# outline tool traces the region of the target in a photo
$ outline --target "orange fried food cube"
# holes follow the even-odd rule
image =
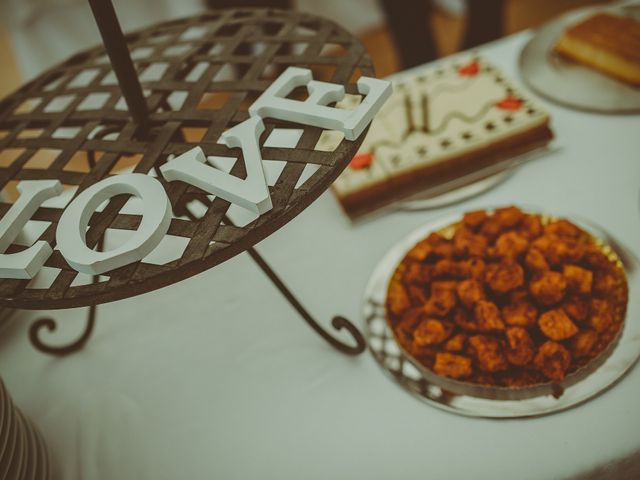
[[[567,314],[560,308],[558,309],[550,310],[542,314],[538,320],[538,324],[543,334],[553,340],[560,341],[571,337],[578,332],[578,328],[571,320]]]
[[[403,273],[403,280],[407,283],[420,285],[424,285],[430,281],[432,277],[433,266],[417,262],[406,262],[406,267]]]
[[[466,264],[468,272],[468,276],[475,279],[481,279],[484,277],[485,263],[481,258],[477,257],[473,257],[466,260],[463,262]]]
[[[430,255],[434,254],[434,245],[426,239],[417,243],[407,254],[407,258],[414,261],[419,262],[426,262]]]
[[[502,351],[499,340],[493,337],[484,335],[473,335],[468,341],[470,346],[476,357],[477,363],[480,369],[486,372],[494,372],[503,371],[508,368],[508,363]]]
[[[564,265],[563,270],[563,274],[566,280],[568,289],[579,294],[585,295],[590,293],[592,288],[593,275],[591,271],[575,265]]]
[[[458,229],[454,235],[454,239],[455,253],[461,256],[468,256],[475,257],[484,255],[485,252],[488,246],[487,238],[482,235],[475,233],[471,230],[463,227]]]
[[[475,319],[479,330],[484,332],[504,330],[505,326],[501,316],[500,309],[492,302],[484,300],[481,300],[476,303],[474,310]]]
[[[437,258],[448,258],[453,256],[454,247],[452,243],[437,232],[433,232],[425,239],[419,242],[411,249],[407,255],[407,258],[413,260],[421,262],[429,262]]]
[[[506,342],[507,346],[505,350],[505,354],[508,361],[512,364],[518,366],[523,366],[530,363],[535,353],[535,347],[534,343],[526,329],[521,327],[511,327],[506,330]]]
[[[564,219],[561,219],[556,221],[551,222],[544,226],[544,230],[545,234],[554,235],[560,237],[576,238],[582,235],[582,231],[576,226],[570,222]]]
[[[558,258],[560,263],[578,263],[583,258],[587,244],[583,238],[573,238],[565,237],[563,242],[556,242],[554,245],[554,253]]]
[[[448,338],[452,332],[454,327],[450,322],[440,320],[432,318],[426,318],[419,323],[413,335],[414,341],[418,346],[433,345],[440,344]]]
[[[424,317],[424,313],[422,308],[413,308],[415,309],[408,310],[400,319],[394,329],[394,332],[401,346],[409,348],[413,342],[413,333],[420,322]]]
[[[441,282],[432,282],[431,287],[431,294],[428,301],[425,305],[425,312],[429,314],[442,317],[447,315],[451,309],[455,307],[457,301],[456,298],[455,291],[457,283],[452,281],[443,281]]]
[[[503,262],[496,264],[489,264],[485,269],[485,281],[493,291],[499,294],[503,294],[515,289],[524,284],[524,272],[522,268],[518,263],[512,262]]]
[[[612,306],[604,299],[593,298],[591,301],[591,306],[590,310],[591,314],[588,323],[595,331],[600,333],[606,330],[612,323],[614,319]]]
[[[578,296],[573,295],[568,297],[562,304],[562,308],[573,320],[581,322],[586,320],[589,315],[589,303],[584,299]]]
[[[555,383],[559,383],[563,381],[567,370],[571,361],[571,353],[562,345],[553,341],[547,341],[539,347],[534,360],[534,366],[547,378]]]
[[[545,257],[541,251],[536,248],[529,248],[525,257],[524,261],[526,266],[530,272],[537,273],[541,273],[549,270],[550,268],[548,263]]]
[[[464,349],[467,337],[466,333],[458,333],[449,339],[446,343],[444,347],[446,351],[453,352],[458,352]]]
[[[543,228],[540,219],[537,215],[525,214],[521,222],[520,223],[518,231],[527,238],[532,239],[536,238],[542,234]]]
[[[481,227],[483,223],[487,217],[487,213],[483,210],[475,210],[477,211],[468,212],[464,214],[462,222],[464,226],[473,230],[476,230]]]
[[[448,240],[443,236],[439,233],[435,232],[433,232],[428,235],[428,237],[424,240],[434,246],[442,243],[446,243]]]
[[[485,294],[482,285],[479,281],[472,279],[460,281],[457,286],[457,294],[462,304],[471,309],[478,301],[485,298]]]
[[[540,275],[538,278],[531,281],[529,288],[530,292],[533,297],[539,304],[547,306],[553,305],[559,303],[564,297],[567,285],[563,275],[554,271],[547,271]]]
[[[570,348],[574,357],[579,358],[588,356],[597,342],[598,338],[598,334],[594,330],[588,329],[579,332],[570,340]]]
[[[390,283],[387,295],[387,307],[393,315],[400,315],[402,314],[411,307],[411,302],[407,290],[401,282],[397,280],[392,280]]]
[[[514,206],[509,206],[495,209],[494,216],[499,222],[503,227],[509,228],[517,226],[524,218],[524,213],[518,208]]]
[[[460,355],[444,352],[438,352],[436,355],[433,370],[437,374],[456,379],[467,377],[472,374],[472,363],[470,358]]]
[[[528,248],[529,242],[524,236],[514,231],[510,231],[500,235],[495,242],[495,251],[497,255],[503,258],[508,258],[515,259],[525,252]]]
[[[480,228],[480,233],[484,236],[491,242],[495,240],[499,235],[502,231],[502,226],[498,219],[494,216],[492,216],[487,218]]]
[[[454,246],[452,242],[447,242],[438,245],[434,247],[434,251],[437,258],[452,258],[454,255]]]
[[[434,278],[450,278],[455,279],[460,278],[464,278],[468,276],[469,269],[466,263],[457,261],[450,259],[443,259],[437,261],[433,267],[433,274]]]
[[[552,247],[552,244],[557,241],[560,241],[559,237],[544,234],[531,242],[531,248],[536,249],[545,255],[546,259],[548,253]]]
[[[536,307],[529,302],[524,300],[522,300],[507,305],[502,308],[502,315],[505,323],[514,326],[529,327],[535,325],[538,313]]]
[[[457,325],[465,331],[474,332],[478,331],[478,326],[475,318],[471,317],[467,311],[462,308],[457,308],[455,311],[453,316],[454,322]]]
[[[592,243],[588,243],[585,248],[585,254],[584,252],[583,260],[587,266],[596,269],[607,269],[611,267],[611,262],[598,246]]]
[[[539,249],[542,252],[549,263],[554,266],[558,266],[567,263],[576,263],[580,261],[586,250],[586,244],[581,238],[564,237],[560,237],[548,234],[544,234],[532,243],[532,247]]]
[[[615,293],[618,287],[618,278],[610,268],[607,268],[602,270],[597,271],[594,277],[593,289],[595,293],[602,295],[609,295]]]
[[[428,297],[427,292],[423,286],[418,286],[414,284],[407,284],[406,288],[410,298],[412,305],[421,306],[428,302]]]

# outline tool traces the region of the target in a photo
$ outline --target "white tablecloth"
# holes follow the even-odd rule
[[[562,413],[533,419],[500,421],[457,416],[425,405],[392,383],[367,353],[352,359],[335,351],[309,329],[245,253],[216,268],[178,284],[146,295],[99,307],[97,331],[83,352],[59,360],[37,353],[27,341],[27,327],[37,313],[25,312],[0,337],[0,371],[17,404],[42,427],[62,479],[77,479],[343,479],[506,478],[530,479],[574,477],[623,459],[627,473],[640,466],[640,368],[635,368],[618,385],[592,401]],[[285,227],[257,247],[312,313],[326,325],[334,314],[342,314],[360,324],[359,309],[362,292],[375,263],[399,237],[437,215],[497,204],[534,205],[551,212],[578,214],[597,222],[640,256],[640,117],[587,114],[547,104],[561,151],[523,166],[503,185],[464,204],[432,212],[396,213],[352,227],[329,192]],[[516,77],[517,56],[530,34],[524,33],[481,48],[481,53]],[[55,313],[62,326],[50,342],[69,340],[80,330],[85,313],[82,309]]]

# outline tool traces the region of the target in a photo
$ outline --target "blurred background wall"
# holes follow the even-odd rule
[[[73,53],[99,43],[99,35],[86,0],[0,0],[0,68],[3,73],[0,79],[0,98],[45,69],[65,59]],[[400,64],[391,34],[385,23],[385,15],[378,0],[292,0],[295,7],[301,10],[331,18],[360,37],[372,55],[379,75],[384,76],[399,70]],[[124,31],[130,31],[160,21],[200,13],[206,9],[204,0],[113,0]],[[535,26],[549,18],[572,8],[599,2],[592,0],[503,0],[503,33],[507,34]],[[430,18],[424,18],[425,29],[429,23],[434,35],[438,55],[451,54],[460,48],[466,20],[466,0],[432,0],[433,9]],[[394,0],[399,5],[410,5],[404,0]],[[217,0],[208,0],[215,5]]]

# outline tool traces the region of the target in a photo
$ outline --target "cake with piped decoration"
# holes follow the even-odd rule
[[[524,89],[515,86],[496,66],[479,57],[468,58],[439,62],[415,74],[393,82],[394,93],[375,118],[359,152],[334,184],[333,189],[346,213],[356,215],[371,211],[394,201],[409,197],[423,190],[464,176],[514,156],[547,144],[553,136],[549,128],[549,115]],[[326,147],[332,140],[330,134],[320,138],[318,148]]]

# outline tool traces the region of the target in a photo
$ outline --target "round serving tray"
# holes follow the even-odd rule
[[[640,90],[590,68],[556,54],[553,48],[560,35],[569,26],[597,12],[608,12],[619,15],[628,16],[640,21],[640,3],[604,7],[589,7],[572,11],[540,27],[522,51],[519,60],[519,67],[521,75],[530,88],[552,101],[570,107],[582,110],[606,113],[640,113]]]
[[[141,83],[149,112],[148,129],[132,120],[103,47],[96,47],[77,54],[33,80],[0,102],[0,188],[9,189],[22,180],[56,179],[62,182],[70,197],[109,176],[126,170],[153,175],[168,159],[200,145],[208,157],[221,156],[233,161],[230,174],[244,179],[246,172],[238,152],[216,142],[225,130],[249,118],[248,107],[289,65],[312,69],[314,79],[343,85],[348,94],[358,94],[356,82],[361,75],[374,76],[371,60],[360,41],[332,21],[299,12],[268,9],[230,9],[158,24],[125,36]],[[90,276],[80,274],[70,267],[58,250],[54,251],[41,272],[47,283],[36,283],[25,280],[0,279],[0,304],[17,308],[42,309],[70,308],[97,304],[126,298],[171,284],[208,269],[248,249],[290,221],[315,200],[335,180],[356,153],[366,133],[354,141],[341,141],[334,151],[320,151],[315,148],[323,129],[265,118],[265,130],[260,140],[262,157],[282,166],[270,189],[273,209],[244,225],[231,225],[227,218],[231,203],[181,182],[168,183],[159,177],[170,199],[174,213],[165,242],[167,255],[159,260],[143,260],[104,274],[94,283]],[[92,218],[86,240],[93,249],[105,235],[123,236],[138,228],[141,217],[138,210],[127,210],[127,198],[119,195]],[[36,239],[55,245],[55,229],[64,208],[48,203],[38,210],[31,219],[46,225]],[[286,147],[268,140],[280,130],[297,131],[300,137]],[[188,207],[196,202],[205,208],[195,217]],[[11,207],[11,203],[1,202],[0,217]],[[13,244],[8,253],[22,248]]]
[[[587,221],[571,216],[571,220],[587,232],[611,247],[622,263],[626,273],[629,289],[629,298],[625,323],[617,343],[613,342],[610,347],[611,352],[605,352],[589,369],[595,369],[579,379],[569,377],[561,396],[556,397],[542,387],[540,396],[516,400],[483,398],[466,394],[456,394],[445,388],[449,380],[429,372],[402,351],[387,324],[384,306],[389,282],[398,264],[412,247],[431,232],[439,230],[461,220],[463,214],[459,213],[434,220],[422,226],[393,245],[376,266],[367,285],[362,304],[363,328],[370,351],[381,368],[403,388],[427,403],[452,412],[464,415],[497,418],[525,417],[553,413],[579,404],[606,390],[622,377],[636,362],[640,354],[640,304],[634,301],[640,294],[640,262],[631,251],[622,245],[601,228]]]

